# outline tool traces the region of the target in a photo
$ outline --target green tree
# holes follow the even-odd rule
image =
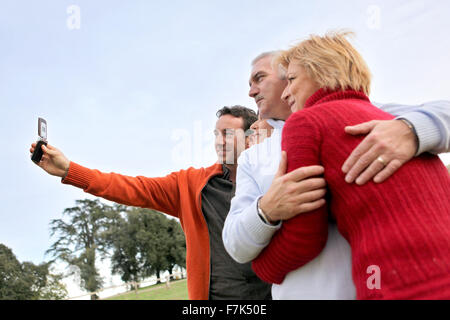
[[[155,274],[158,279],[156,283],[160,283],[161,276],[161,272],[170,269],[170,263],[168,255],[171,240],[167,231],[168,229],[168,218],[163,214],[153,210],[134,208],[130,211],[130,223],[140,223],[141,227],[136,235],[138,248],[144,267],[146,277]]]
[[[46,263],[44,262],[38,265],[34,265],[33,263],[29,262],[23,262],[22,264],[23,276],[26,282],[30,284],[33,295],[32,299],[45,300],[59,300],[67,298],[67,290],[64,284],[62,283],[63,275],[50,272],[51,263]]]
[[[65,287],[61,282],[62,276],[49,273],[50,263],[43,263],[36,265],[30,262],[19,263],[11,249],[0,243],[0,299],[15,300],[50,300],[63,299],[67,297],[67,291]]]
[[[173,219],[169,219],[163,214],[153,210],[129,207],[129,208],[120,207],[119,211],[123,214],[122,218],[114,221],[108,232],[108,241],[113,252],[111,259],[113,273],[121,275],[122,280],[126,282],[139,281],[144,278],[155,274],[159,280],[163,271],[168,270],[170,273],[175,265],[179,265],[185,268],[185,242],[184,235],[179,223]]]
[[[23,262],[21,268],[22,266],[22,276],[24,281],[29,284],[31,291],[33,295],[32,299],[39,299],[41,290],[46,287],[47,283],[47,277],[49,274],[49,263],[43,263],[39,265],[36,265],[30,262]]]
[[[50,224],[51,228],[51,236],[56,236],[57,239],[46,253],[50,254],[54,257],[53,261],[58,259],[65,262],[71,267],[69,274],[78,274],[80,281],[80,286],[89,292],[94,292],[102,288],[103,280],[100,275],[96,266],[97,252],[101,256],[107,253],[103,234],[107,227],[109,222],[117,214],[112,207],[104,204],[97,200],[77,200],[75,207],[65,209],[63,215],[68,217],[68,221],[61,219],[52,220]],[[93,294],[90,299],[98,299],[97,295]]]
[[[25,277],[20,263],[10,248],[0,243],[0,299],[5,300],[27,300],[32,299],[34,295],[31,289],[31,285]]]
[[[169,235],[168,252],[167,251],[169,265],[169,269],[168,271],[172,274],[174,267],[177,266],[184,268],[186,267],[186,248],[185,237],[182,229],[179,222],[171,218],[168,223],[168,227],[167,231]]]
[[[127,209],[129,208],[116,204],[114,208],[118,214],[109,223],[107,230],[104,234],[105,241],[108,243],[108,247],[112,250],[111,261],[113,274],[120,274],[122,281],[129,283],[134,282],[139,282],[144,276],[143,264],[138,251],[138,246],[136,237],[138,230],[141,226],[139,222],[134,223],[130,223],[130,218],[134,222],[136,219],[128,215]]]
[[[47,276],[47,281],[45,286],[40,289],[39,294],[39,300],[61,300],[67,298],[68,294],[66,286],[60,281],[64,278],[62,274],[57,274],[49,273]]]

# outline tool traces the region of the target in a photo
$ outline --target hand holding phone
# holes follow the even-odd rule
[[[47,124],[45,120],[39,117],[38,126],[38,130],[39,140],[31,145],[30,152],[32,154],[31,159],[35,163],[49,174],[60,177],[65,177],[67,174],[69,169],[70,163],[69,159],[66,158],[63,153],[56,148],[52,146],[47,143]]]

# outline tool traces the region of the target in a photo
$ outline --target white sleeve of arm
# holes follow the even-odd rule
[[[416,156],[424,152],[428,152],[436,154],[450,151],[450,101],[433,101],[416,106],[412,106],[396,104],[376,104],[378,107],[400,119],[404,118],[412,123],[416,131],[419,143],[419,148]]]
[[[281,223],[274,226],[267,224],[259,217],[257,209],[257,201],[262,195],[258,185],[250,174],[247,154],[244,152],[239,159],[236,180],[236,190],[235,195],[231,202],[230,210],[225,221],[222,236],[225,248],[231,257],[239,263],[246,263],[251,261],[258,256],[261,251],[268,245],[275,232],[281,227]]]

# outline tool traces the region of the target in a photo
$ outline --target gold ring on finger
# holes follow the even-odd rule
[[[387,164],[386,161],[381,157],[383,156],[379,156],[377,159],[377,161],[381,162],[383,165],[384,166],[388,165]]]

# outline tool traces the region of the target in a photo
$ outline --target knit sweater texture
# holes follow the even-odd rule
[[[327,235],[327,220],[329,215],[336,219],[339,231],[349,241],[352,251],[352,273],[358,299],[450,299],[450,175],[438,157],[430,154],[424,154],[406,163],[388,179],[379,185],[371,181],[362,186],[346,183],[341,168],[346,159],[364,137],[346,134],[344,127],[372,120],[388,120],[394,117],[372,105],[366,95],[357,91],[330,91],[321,89],[307,100],[305,108],[291,115],[287,121],[283,130],[282,149],[287,152],[289,172],[303,166],[322,165],[325,169],[324,176],[328,185],[327,205],[284,222],[282,227],[274,236],[271,242],[251,264],[259,277],[270,283],[281,283],[288,272],[295,270],[308,262],[320,253],[325,243]]]
[[[195,169],[191,168],[172,173],[164,177],[150,178],[141,176],[133,177],[112,173],[105,173],[84,167],[71,161],[68,174],[62,182],[81,188],[86,192],[115,202],[127,205],[153,209],[173,216],[179,219],[185,235],[187,252],[186,261],[188,296],[190,300],[207,300],[209,295],[210,265],[210,243],[207,225],[201,209],[201,190],[213,176],[223,174],[222,165],[218,163],[206,168]]]

